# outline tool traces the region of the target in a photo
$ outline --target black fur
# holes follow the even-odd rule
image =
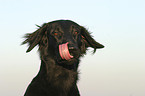
[[[21,44],[25,44],[28,43],[29,45],[29,49],[25,52],[30,52],[37,44],[39,47],[39,49],[41,61],[41,65],[40,70],[38,74],[32,81],[28,87],[26,91],[24,96],[80,96],[77,85],[76,85],[78,78],[78,73],[77,71],[79,62],[79,58],[85,54],[88,47],[90,47],[94,48],[94,53],[97,48],[103,48],[104,46],[95,41],[87,30],[83,27],[72,21],[68,20],[59,20],[55,21],[43,24],[42,27],[37,25],[40,28],[34,32],[30,34],[26,34],[25,36],[26,40]],[[65,43],[68,42],[68,47],[69,51],[74,57],[69,60],[62,60],[59,54],[59,50],[58,46],[61,44]]]

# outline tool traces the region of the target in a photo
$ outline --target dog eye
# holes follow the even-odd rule
[[[53,32],[52,34],[56,36],[58,35],[58,32]]]
[[[58,33],[54,33],[55,36],[59,34]]]
[[[75,31],[74,34],[77,35],[78,33],[79,32]]]

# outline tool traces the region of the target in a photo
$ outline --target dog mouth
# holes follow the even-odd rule
[[[69,60],[75,56],[73,56],[71,55],[68,49],[68,41],[67,43],[59,45],[59,53],[62,59],[67,60]]]

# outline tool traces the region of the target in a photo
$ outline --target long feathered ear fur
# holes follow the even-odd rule
[[[97,42],[93,39],[91,35],[86,28],[85,28],[81,26],[81,33],[83,40],[84,38],[85,45],[86,47],[90,47],[94,48],[94,52],[92,53],[95,53],[96,49],[100,48],[104,48],[105,47],[101,44]]]
[[[37,44],[39,44],[41,39],[43,35],[47,29],[48,25],[47,23],[46,23],[41,26],[43,27],[41,27],[37,25],[35,26],[39,27],[39,29],[32,33],[29,33],[24,36],[25,39],[26,37],[26,39],[23,43],[22,41],[22,45],[28,43],[29,45],[29,47],[26,52],[30,52]]]

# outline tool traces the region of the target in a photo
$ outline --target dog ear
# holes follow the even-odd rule
[[[104,48],[105,47],[101,44],[97,42],[93,39],[91,35],[86,28],[85,28],[81,26],[81,32],[82,38],[85,43],[86,48],[87,47],[91,47],[94,48],[94,52],[92,53],[95,53],[96,49],[100,48]]]
[[[22,41],[22,45],[28,43],[29,45],[29,47],[26,52],[30,52],[36,45],[40,43],[41,40],[43,35],[47,29],[47,25],[48,26],[46,23],[41,26],[43,27],[41,27],[37,25],[35,26],[39,27],[39,29],[32,33],[29,33],[24,36],[25,39],[26,37],[26,39],[23,43]]]

